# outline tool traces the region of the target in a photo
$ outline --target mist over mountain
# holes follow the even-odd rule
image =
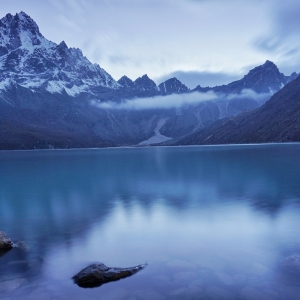
[[[37,24],[26,13],[22,12],[15,15],[7,14],[0,22],[0,149],[68,148],[81,147],[97,147],[153,144],[163,141],[182,138],[199,131],[216,121],[258,108],[266,102],[270,97],[298,75],[294,73],[290,76],[282,75],[274,63],[268,61],[252,70],[240,80],[222,86],[210,87],[198,86],[191,90],[176,78],[171,78],[157,85],[146,74],[134,80],[125,75],[117,81],[97,64],[91,63],[82,53],[80,49],[70,48],[63,41],[58,45],[46,39],[40,32]]]
[[[220,120],[205,128],[176,141],[174,144],[178,145],[213,144],[232,144],[255,143],[290,142],[300,142],[300,76],[285,86],[268,100],[264,105],[252,111],[244,113],[234,117]]]

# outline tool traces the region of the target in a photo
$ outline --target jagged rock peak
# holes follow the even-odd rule
[[[9,30],[5,33],[7,34],[11,33],[8,31],[13,31],[13,33],[16,33],[16,30],[29,31],[30,31],[32,35],[35,35],[42,36],[39,30],[39,28],[35,21],[28,15],[25,12],[21,11],[21,12],[14,15],[8,14],[3,18],[0,21],[0,27]]]
[[[13,15],[9,13],[6,15],[6,16],[0,19],[0,25],[3,26],[3,24],[11,22],[12,18],[13,20]]]
[[[40,34],[39,28],[35,21],[28,15],[23,11],[14,15],[8,14],[0,20],[0,56],[18,48],[22,47],[29,50],[33,47],[42,45],[48,47],[54,46],[55,44],[45,39],[41,33]]]
[[[162,83],[158,86],[160,91],[164,94],[171,94],[175,93],[179,94],[181,93],[185,93],[189,92],[189,88],[185,85],[180,82],[176,77],[172,77],[174,78],[171,78]]]
[[[125,75],[121,77],[117,82],[124,87],[131,88],[135,87],[134,86],[134,83],[130,78]]]
[[[208,87],[210,86],[204,87],[203,88],[200,84],[198,85],[193,89],[192,88],[192,92],[196,91],[204,93],[209,91],[213,89],[214,88]],[[216,86],[215,88],[217,88]]]
[[[279,70],[275,63],[272,62],[268,60],[267,59],[265,63],[261,65],[256,67],[252,70],[250,72],[254,70],[258,70],[262,69],[267,70],[271,70],[277,72],[279,72]]]
[[[62,41],[58,46],[58,47],[66,49],[68,49],[68,47],[66,43],[64,42],[66,41]]]
[[[158,88],[153,80],[150,79],[147,74],[146,74],[141,77],[137,78],[134,82],[134,86],[135,88],[140,90],[145,91],[153,90],[158,91]]]
[[[124,75],[117,81],[126,80],[134,82],[128,77],[129,76]]]
[[[279,70],[277,66],[271,61],[267,60],[263,65],[258,66],[251,70],[249,72],[243,79],[245,86],[249,86],[249,88],[253,88],[254,90],[257,88],[256,92],[260,92],[277,91],[281,88],[287,83],[287,79]]]
[[[266,62],[262,65],[267,66],[273,66],[278,67],[274,64],[276,63],[271,62],[273,61],[266,60]]]
[[[137,78],[134,82],[140,82],[149,83],[153,83],[155,84],[153,80],[150,79],[147,74],[145,74],[142,76]]]
[[[37,24],[34,21],[30,16],[25,13],[26,12],[21,11],[20,13],[16,13],[15,15],[9,14],[11,13],[6,14],[6,16],[2,18],[1,17],[0,23],[1,21],[1,25],[8,24],[9,24],[14,21],[19,22],[17,21],[22,21],[26,23],[32,23],[34,24],[36,28],[38,28]]]
[[[281,73],[276,65],[268,59],[265,63],[252,69],[240,80],[235,81],[227,85],[222,86],[213,88],[214,91],[219,92],[228,93],[232,93],[236,94],[241,92],[244,89],[251,89],[257,93],[269,93],[273,94],[277,91],[281,89],[288,81],[288,77]]]
[[[145,74],[140,78],[146,79],[144,80],[149,80],[150,79],[147,74]]]
[[[266,73],[274,74],[278,75],[281,74],[277,66],[272,62],[268,60],[265,63],[254,68],[249,71],[248,74],[245,75],[244,78],[245,79],[252,76],[257,76],[258,73],[268,74]]]

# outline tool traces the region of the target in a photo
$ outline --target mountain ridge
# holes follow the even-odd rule
[[[281,89],[285,85],[289,82],[294,79],[299,75],[295,72],[289,76],[285,76],[284,74],[280,72],[277,66],[271,61],[267,60],[265,63],[252,69],[241,79],[233,82],[226,85],[217,86],[213,87],[202,87],[199,85],[191,91],[197,91],[202,92],[213,91],[217,93],[230,94],[236,94],[241,93],[243,89],[251,89],[257,93],[269,93],[269,92],[273,94]]]
[[[117,81],[97,64],[93,64],[85,57],[80,49],[68,47],[63,40],[59,45],[49,41],[41,34],[37,25],[26,13],[22,12],[14,16],[9,14],[0,20],[0,149],[66,148],[81,147],[97,147],[133,145],[145,145],[150,141],[158,141],[155,137],[177,140],[199,131],[220,119],[233,116],[260,107],[274,92],[299,74],[293,73],[290,77],[280,73],[276,65],[269,61],[253,69],[239,81],[218,87],[207,88],[197,91],[189,89],[175,77],[167,80],[158,85],[145,74],[133,81],[125,75]],[[140,99],[151,102],[154,97],[159,97],[157,101],[173,101],[181,94],[185,97],[202,97],[199,93],[205,93],[211,90],[216,96],[214,100],[196,102],[191,105],[186,104],[178,107],[160,109],[154,107],[142,110],[118,109],[118,104],[132,100],[137,103]],[[101,108],[96,105],[103,102],[112,102],[117,109]],[[260,84],[255,84],[260,75]]]
[[[101,98],[102,90],[98,91],[98,88],[108,88],[114,90],[121,88],[131,91],[128,97],[140,96],[145,97],[159,95],[168,95],[173,93],[206,92],[211,90],[217,93],[227,94],[231,93],[238,94],[244,89],[249,88],[259,93],[274,92],[278,90],[297,74],[295,73],[290,76],[286,76],[280,73],[276,65],[269,61],[264,64],[253,69],[240,80],[234,82],[227,85],[203,88],[199,85],[194,89],[190,90],[176,78],[171,78],[163,82],[157,86],[146,74],[133,81],[126,76],[126,80],[116,81],[104,70],[99,65],[89,62],[80,49],[76,48],[69,48],[63,40],[59,45],[47,40],[40,32],[38,26],[32,18],[24,12],[20,12],[15,15],[8,14],[0,20],[0,86],[4,88],[10,85],[11,81],[15,81],[19,85],[35,90],[41,88],[53,93],[60,93],[64,90],[68,94],[72,96],[82,93],[88,93]],[[263,77],[264,81],[268,80],[271,85],[267,88],[258,88],[247,79],[259,69],[265,68],[267,64],[271,70],[268,75]],[[279,82],[276,86],[276,80]]]
[[[297,78],[290,82],[274,95],[262,106],[254,110],[229,118],[218,121],[205,128],[176,141],[174,145],[189,145],[228,144],[266,143],[291,142],[300,142],[300,75]]]

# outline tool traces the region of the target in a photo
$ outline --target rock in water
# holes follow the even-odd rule
[[[72,278],[77,285],[81,287],[86,288],[98,287],[105,283],[118,280],[132,275],[145,268],[146,264],[139,265],[134,267],[124,268],[120,268],[108,267],[102,263],[96,263],[87,267],[82,270]]]
[[[7,236],[4,232],[0,231],[0,250],[7,249],[11,249],[13,247],[13,243]]]

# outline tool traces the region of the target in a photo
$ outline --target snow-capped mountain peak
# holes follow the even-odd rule
[[[39,28],[33,19],[24,12],[20,12],[15,15],[8,14],[0,20],[0,82],[7,82],[7,78],[11,79],[16,83],[24,87],[32,89],[45,89],[52,93],[60,93],[64,91],[69,95],[73,96],[82,92],[88,92],[94,94],[97,87],[105,87],[115,89],[121,87],[110,75],[97,64],[92,64],[82,53],[80,49],[72,48],[68,48],[67,44],[63,41],[58,45],[48,40],[40,33]]]
[[[1,46],[0,55],[5,54],[20,47],[25,48],[29,51],[32,51],[34,46],[39,46],[50,47],[56,45],[50,41],[46,40],[40,32],[39,28],[32,18],[25,13],[21,12],[13,16],[11,14],[7,14],[5,17],[0,20],[0,48]]]

